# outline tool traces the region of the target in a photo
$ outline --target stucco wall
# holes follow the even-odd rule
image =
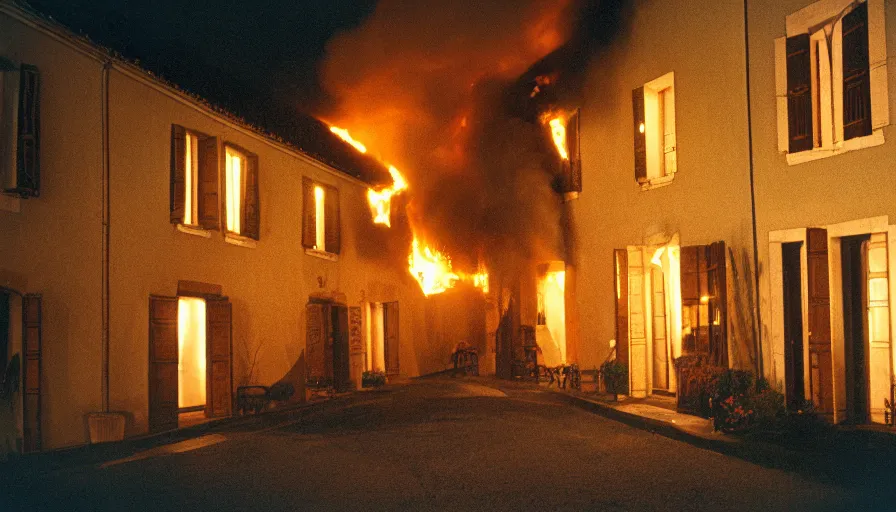
[[[40,293],[43,297],[42,411],[44,447],[56,447],[84,442],[85,436],[84,413],[101,408],[100,382],[102,206],[101,115],[101,67],[90,59],[0,13],[0,55],[14,61],[38,66],[41,76],[40,102],[41,114],[41,197],[19,201],[20,211],[16,213],[0,209],[0,284],[24,293]]]
[[[583,168],[583,191],[571,206],[577,250],[577,275],[576,292],[580,320],[579,359],[584,368],[601,364],[611,351],[608,342],[615,337],[615,294],[613,250],[643,244],[648,237],[663,233],[667,238],[679,232],[682,247],[724,241],[740,267],[751,259],[752,250],[744,63],[743,7],[740,2],[695,3],[679,0],[640,2],[622,35],[594,61],[589,73],[581,116],[581,145]],[[669,72],[674,72],[678,170],[671,185],[642,192],[634,177],[632,90]],[[748,365],[751,340],[729,339],[734,365]],[[729,285],[729,312],[741,301]],[[744,268],[740,277],[746,287],[753,279]],[[729,324],[729,333],[741,332],[741,326]],[[733,281],[732,262],[729,258],[728,281]]]

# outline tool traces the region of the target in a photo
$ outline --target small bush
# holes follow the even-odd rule
[[[623,394],[627,393],[628,375],[627,367],[621,363],[615,360],[603,362],[600,368],[600,373],[604,381],[608,393],[617,394]]]
[[[362,375],[362,387],[366,388],[373,387],[380,387],[386,385],[386,376],[384,372],[380,371],[365,371]]]

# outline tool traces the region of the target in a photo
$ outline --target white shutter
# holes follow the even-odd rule
[[[872,130],[889,125],[889,110],[887,64],[885,11],[884,0],[868,0],[867,5],[868,11],[869,71],[871,95],[872,121]]]
[[[646,397],[648,392],[648,368],[647,364],[648,358],[648,321],[646,311],[645,282],[644,262],[643,251],[641,247],[628,247],[628,275],[629,297],[629,337],[630,341],[629,356],[629,365],[630,395],[634,397]]]

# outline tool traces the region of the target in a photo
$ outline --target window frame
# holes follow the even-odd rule
[[[301,242],[306,254],[336,262],[341,251],[341,225],[338,187],[320,181],[304,175],[303,180],[302,229],[302,237]],[[328,234],[334,226],[336,240],[330,240],[338,245],[336,253],[327,249]],[[335,199],[335,206],[328,205],[328,199]],[[337,219],[331,219],[327,217],[328,212],[335,215]],[[310,223],[312,218],[314,223],[312,236]],[[322,204],[317,201],[322,196]],[[312,216],[309,208],[314,211]]]
[[[636,180],[643,191],[661,187],[670,184],[678,171],[678,161],[675,78],[674,70],[648,82],[635,91],[642,90],[643,104],[640,111],[635,113],[636,118],[640,112],[643,119],[636,128],[636,138],[639,134],[645,138],[643,143],[645,174],[644,178],[636,176]],[[671,125],[671,133],[666,133],[667,125]],[[636,152],[640,150],[636,143]]]
[[[222,207],[223,218],[221,223],[226,242],[245,247],[254,248],[260,237],[260,205],[259,170],[258,156],[241,146],[225,140],[222,145],[221,157],[223,161],[219,173],[220,195],[219,200]],[[228,217],[230,216],[228,195],[231,191],[228,169],[230,162],[228,152],[237,153],[241,158],[241,167],[239,197],[239,209],[238,214],[239,230],[235,231],[229,228]],[[248,225],[249,218],[247,214],[249,205],[250,192],[254,194],[255,224],[254,228],[258,232],[251,233],[252,226]],[[250,190],[249,184],[251,183],[255,190]]]
[[[889,125],[889,110],[884,0],[820,0],[786,17],[786,36],[775,40],[775,77],[778,126],[778,151],[784,154],[788,165],[794,165],[856,150],[881,145],[885,142],[882,128]],[[843,79],[844,75],[842,28],[844,17],[862,4],[866,4],[868,13],[867,24],[868,37],[871,133],[848,139],[844,135]],[[786,39],[808,33],[810,40],[810,59],[812,70],[812,128],[813,139],[812,149],[790,152],[786,49]],[[818,41],[828,34],[830,46],[829,77],[819,73]]]

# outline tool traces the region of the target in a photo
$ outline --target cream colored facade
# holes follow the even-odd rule
[[[426,301],[407,269],[408,233],[373,225],[366,195],[368,185],[223,116],[129,64],[109,59],[108,55],[40,17],[5,2],[0,4],[0,55],[14,62],[35,65],[41,72],[41,192],[38,198],[20,199],[4,196],[0,205],[0,285],[12,295],[12,319],[21,318],[19,294],[40,294],[42,299],[41,408],[42,450],[88,443],[86,415],[103,410],[104,392],[108,391],[108,409],[126,415],[126,436],[144,434],[149,430],[149,297],[176,296],[180,283],[190,281],[219,286],[232,305],[232,387],[248,384],[295,383],[297,400],[304,400],[306,329],[305,307],[312,295],[362,309],[362,333],[366,333],[371,303],[399,303],[399,375],[414,376],[446,369],[463,325],[450,325],[430,337],[427,327],[444,313],[434,301]],[[261,230],[257,242],[233,244],[218,230],[203,233],[181,229],[169,222],[172,125],[179,125],[257,154]],[[311,255],[302,247],[302,177],[339,190],[341,250],[336,258]],[[359,385],[366,358],[362,349],[351,354],[351,380]],[[103,345],[108,336],[108,390],[103,385]],[[10,350],[21,351],[21,334],[13,328]],[[108,242],[104,236],[104,205],[108,214]],[[104,146],[104,119],[108,119],[108,147]],[[108,275],[104,280],[104,254],[108,254]],[[107,156],[108,182],[104,181],[104,160]],[[108,325],[104,329],[104,307],[108,307]]]
[[[615,42],[596,59],[590,71],[581,106],[581,149],[583,192],[566,204],[571,210],[575,251],[567,263],[575,266],[575,302],[578,308],[579,332],[567,334],[567,339],[579,337],[579,364],[588,370],[615,356],[614,346],[626,345],[631,395],[645,396],[659,389],[675,392],[676,386],[672,359],[682,354],[682,316],[678,269],[681,248],[723,241],[726,245],[728,360],[733,367],[751,368],[753,364],[752,316],[749,301],[753,279],[743,8],[740,2],[695,3],[683,1],[641,2]],[[635,175],[634,139],[639,127],[633,123],[633,93],[643,87],[647,114],[640,131],[645,137],[647,151],[665,151],[647,158],[647,177],[639,184]],[[617,298],[626,303],[625,292],[617,287],[617,273],[622,287],[627,287],[628,339],[615,340]],[[614,260],[614,250],[623,252],[628,263],[621,269]],[[664,104],[665,123],[656,114]],[[664,164],[666,172],[659,176],[656,169]]]

